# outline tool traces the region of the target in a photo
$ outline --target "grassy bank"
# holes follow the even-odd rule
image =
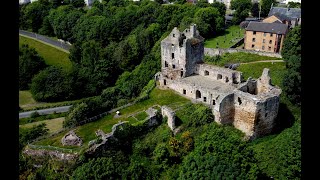
[[[58,49],[40,42],[33,39],[28,38],[21,36],[19,36],[19,45],[23,44],[27,44],[31,47],[35,48],[38,53],[44,58],[45,62],[49,65],[58,66],[56,67],[61,67],[66,70],[70,70],[72,66],[71,62],[69,59],[69,54]]]
[[[207,48],[228,48],[233,45],[239,40],[244,37],[244,29],[241,29],[240,31],[240,27],[237,25],[233,25],[235,26],[231,26],[224,31],[226,32],[222,35],[205,40],[204,45]]]

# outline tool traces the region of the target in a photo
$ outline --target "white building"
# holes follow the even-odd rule
[[[287,4],[290,2],[302,3],[301,2],[301,0],[285,0],[284,3]]]
[[[30,0],[19,0],[19,3],[20,5],[30,3]]]

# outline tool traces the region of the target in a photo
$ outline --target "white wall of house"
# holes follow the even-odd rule
[[[22,4],[30,3],[30,0],[19,0],[19,4],[21,5]]]
[[[284,1],[286,5],[287,4],[290,2],[296,2],[301,3],[301,0],[286,0]]]

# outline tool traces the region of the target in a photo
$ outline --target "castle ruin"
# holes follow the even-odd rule
[[[275,120],[278,114],[279,102],[279,96],[281,93],[281,89],[271,84],[271,79],[269,73],[269,69],[265,68],[261,77],[256,80],[251,78],[246,81],[243,80],[242,73],[238,71],[206,64],[203,62],[204,54],[204,38],[200,36],[195,24],[181,32],[175,27],[167,38],[161,41],[161,71],[158,77],[160,83],[160,87],[172,89],[184,96],[206,104],[211,108],[215,117],[215,121],[222,124],[231,124],[238,129],[244,132],[246,136],[252,139],[262,136],[271,132],[275,124]]]

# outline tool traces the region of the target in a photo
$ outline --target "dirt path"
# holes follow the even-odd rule
[[[283,60],[263,60],[259,61],[256,61],[244,63],[239,63],[242,64],[249,64],[254,63],[267,62],[286,62]]]

